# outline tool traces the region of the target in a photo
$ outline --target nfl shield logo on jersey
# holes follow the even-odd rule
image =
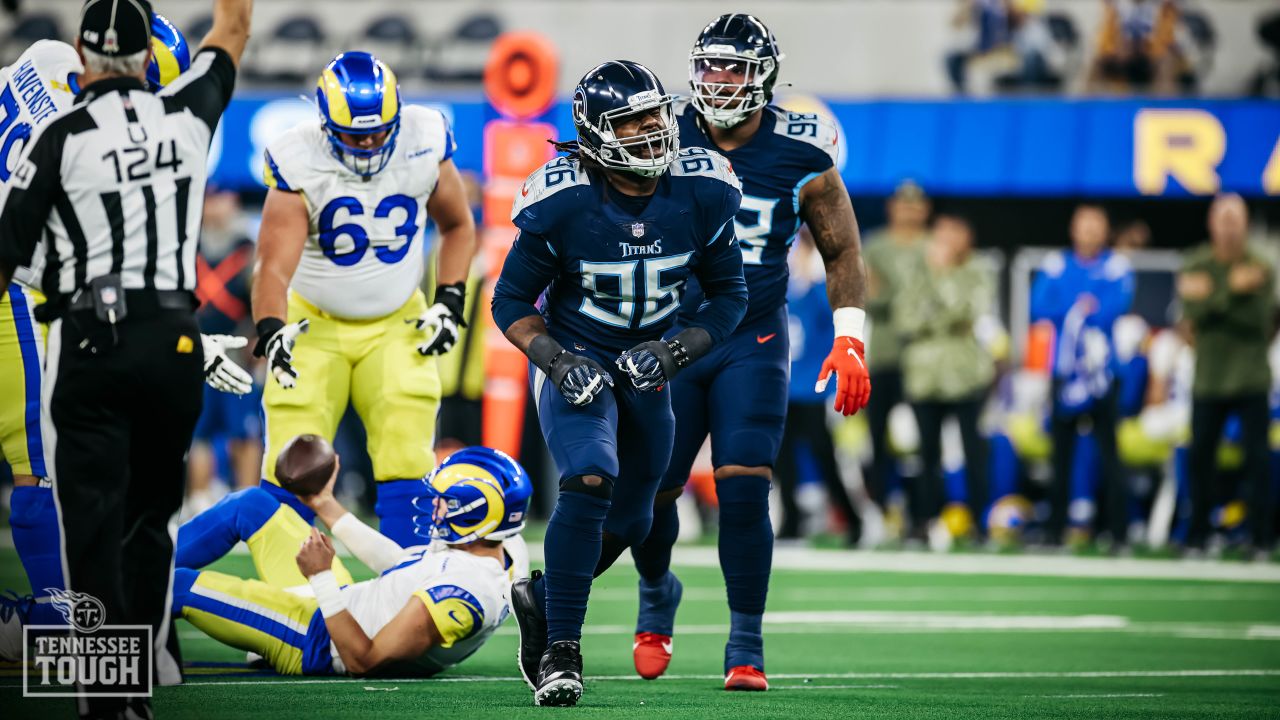
[[[644,223],[640,222],[636,222],[631,225],[631,230],[633,237],[638,238],[643,237],[645,233],[645,228]]]

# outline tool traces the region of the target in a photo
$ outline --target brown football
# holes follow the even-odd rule
[[[276,478],[281,486],[297,496],[305,496],[314,494],[322,490],[328,481],[335,467],[336,455],[330,443],[325,438],[312,434],[305,434],[294,437],[286,444],[277,457],[275,468]]]

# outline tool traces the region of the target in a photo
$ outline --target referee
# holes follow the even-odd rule
[[[0,288],[7,286],[16,266],[30,265],[38,245],[45,258],[40,285],[49,302],[37,309],[37,318],[50,323],[42,407],[63,536],[64,570],[69,589],[95,596],[105,605],[107,625],[149,625],[154,629],[155,669],[162,682],[180,680],[180,669],[166,651],[173,548],[167,525],[180,506],[185,476],[185,457],[200,408],[204,374],[201,338],[194,316],[195,262],[210,139],[232,94],[238,62],[248,37],[252,0],[215,0],[213,24],[189,70],[155,96],[144,85],[150,50],[151,7],[147,0],[90,0],[84,5],[76,46],[84,67],[75,106],[45,126],[13,173],[0,209]],[[79,711],[86,717],[113,716],[124,710],[122,698],[81,699]],[[147,699],[132,698],[129,708],[140,716],[151,716]]]

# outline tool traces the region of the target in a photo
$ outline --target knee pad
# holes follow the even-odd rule
[[[764,477],[752,475],[743,475],[717,479],[715,484],[722,517],[727,513],[731,515],[760,514],[767,516],[770,481]]]
[[[597,485],[589,485],[584,480],[585,475],[577,475],[562,479],[559,485],[561,492],[573,492],[583,494],[607,501],[611,498],[614,479],[602,474],[593,474],[602,479],[602,482]]]

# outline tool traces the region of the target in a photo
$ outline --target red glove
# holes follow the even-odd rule
[[[814,391],[821,393],[825,391],[830,375],[834,371],[837,375],[838,384],[834,407],[838,411],[847,416],[855,414],[868,404],[871,392],[871,383],[865,360],[865,349],[862,341],[848,336],[837,336],[831,352],[823,363]]]

